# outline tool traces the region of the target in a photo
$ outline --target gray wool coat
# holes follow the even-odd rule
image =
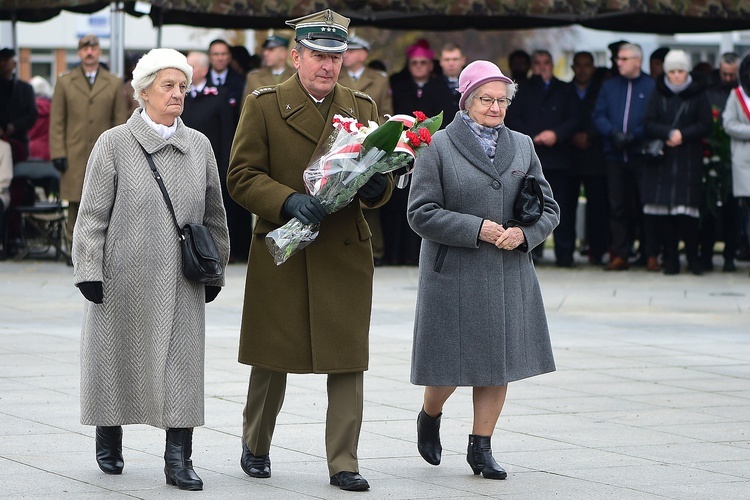
[[[79,214],[74,230],[73,255],[75,282],[103,281],[104,298],[102,305],[86,301],[81,338],[81,420],[83,424],[107,426],[140,423],[162,428],[201,426],[204,422],[205,286],[189,281],[182,275],[180,250],[176,228],[140,145],[152,155],[172,201],[179,224],[202,223],[208,227],[226,264],[229,252],[229,239],[217,165],[208,139],[202,134],[187,127],[179,118],[176,133],[165,141],[142,119],[138,108],[126,124],[110,129],[97,140],[88,162]],[[223,280],[209,284],[222,286]]]
[[[554,362],[542,296],[530,251],[548,237],[559,222],[559,208],[545,179],[531,140],[528,136],[503,128],[499,136],[496,156],[493,164],[459,114],[446,129],[435,134],[433,142],[416,162],[409,199],[407,216],[411,227],[422,237],[412,359],[411,383],[418,385],[443,386],[501,386],[513,381],[556,370]],[[506,251],[477,239],[484,219],[502,224],[512,218],[513,201],[521,186],[522,173],[532,174],[539,180],[545,199],[545,210],[539,221],[523,230],[529,248]]]

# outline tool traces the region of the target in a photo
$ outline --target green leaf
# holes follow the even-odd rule
[[[428,118],[422,122],[418,123],[418,127],[423,128],[427,128],[431,135],[435,133],[439,129],[442,124],[443,120],[443,112],[441,111],[438,115]]]
[[[392,153],[397,144],[403,129],[403,123],[396,121],[388,121],[378,127],[372,132],[366,136],[363,142],[363,150],[367,150],[373,147],[384,152],[388,155]]]

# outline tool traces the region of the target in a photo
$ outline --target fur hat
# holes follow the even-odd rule
[[[133,77],[131,83],[134,89],[138,87],[139,82],[163,69],[170,68],[178,69],[186,75],[188,82],[188,86],[192,83],[193,69],[188,63],[186,57],[178,51],[168,48],[157,48],[151,50],[140,59],[133,70]]]
[[[492,81],[500,81],[509,84],[513,84],[513,81],[502,73],[500,69],[492,62],[482,60],[478,60],[471,63],[464,68],[459,76],[459,85],[457,90],[462,94],[458,103],[461,110],[465,110],[465,102],[473,91],[485,84]]]
[[[690,59],[687,53],[682,50],[670,50],[665,56],[663,64],[664,72],[666,73],[673,70],[683,70],[689,72],[690,70]]]

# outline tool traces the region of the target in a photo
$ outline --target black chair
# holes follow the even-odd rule
[[[63,257],[70,263],[70,245],[67,240],[66,223],[66,214],[67,204],[60,199],[60,173],[53,166],[51,162],[33,160],[19,163],[14,166],[14,175],[13,184],[17,199],[11,202],[11,226],[9,230],[14,237],[16,246],[14,259],[20,260],[28,256],[38,258],[51,256],[56,259]]]

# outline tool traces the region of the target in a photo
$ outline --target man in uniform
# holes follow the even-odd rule
[[[272,86],[283,82],[295,74],[295,70],[287,62],[289,39],[276,35],[269,35],[263,44],[263,55],[264,67],[250,72],[247,77],[243,101],[255,89],[262,87]]]
[[[347,37],[349,19],[329,10],[286,22],[295,29],[296,44],[291,53],[297,75],[276,86],[256,89],[247,98],[233,144],[227,184],[231,197],[258,217],[249,257],[238,361],[252,366],[243,422],[242,468],[251,477],[269,477],[271,473],[269,453],[276,420],[283,403],[288,373],[327,373],[328,405],[325,438],[330,484],[345,490],[360,491],[370,488],[368,483],[359,473],[357,450],[363,411],[363,373],[368,367],[368,339],[372,297],[373,266],[369,230],[359,205],[378,206],[388,200],[394,185],[390,175],[375,174],[359,191],[353,202],[339,211],[328,215],[318,200],[306,193],[302,172],[333,131],[333,115],[355,118],[361,123],[378,120],[377,107],[370,97],[337,84]],[[293,218],[307,224],[320,224],[318,239],[277,267],[264,242],[265,235]]]
[[[376,102],[380,116],[381,123],[386,120],[385,115],[393,115],[390,85],[388,76],[364,65],[370,49],[369,42],[357,36],[353,35],[349,37],[347,50],[343,56],[343,69],[340,73],[338,82],[343,86],[366,93]],[[377,266],[381,264],[385,253],[383,240],[380,209],[364,210],[365,217],[371,230],[374,262]]]
[[[96,141],[103,132],[126,121],[127,117],[127,107],[120,78],[112,74],[99,64],[102,53],[98,38],[92,34],[80,39],[78,45],[78,55],[81,61],[80,66],[59,77],[56,83],[50,111],[50,154],[55,168],[62,172],[61,183],[61,197],[69,202],[67,229],[68,242],[72,242],[73,232],[81,196],[86,165],[90,154]]]

